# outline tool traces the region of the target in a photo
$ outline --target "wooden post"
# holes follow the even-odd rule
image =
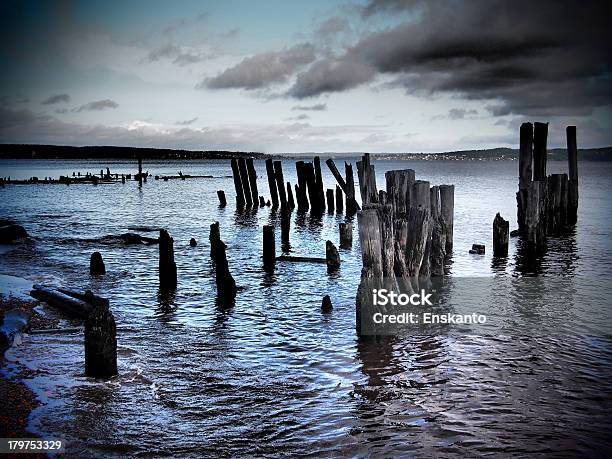
[[[242,207],[245,205],[245,201],[241,179],[239,169],[238,163],[237,159],[231,159],[231,166],[236,195],[236,201],[237,207]]]
[[[102,256],[99,252],[93,252],[90,258],[90,275],[102,275],[106,273],[105,266]]]
[[[423,261],[426,251],[427,243],[429,239],[431,226],[430,209],[422,207],[410,207],[407,213],[407,235],[405,259],[407,274],[414,277],[420,274]]]
[[[378,203],[378,191],[376,185],[375,172],[375,168],[370,162],[370,157],[369,153],[363,154],[362,160],[357,162],[357,166],[361,196],[363,204]]]
[[[578,200],[579,202],[578,183],[579,183],[578,176],[577,153],[576,126],[568,126],[566,129],[568,158],[569,174],[567,208],[567,224],[572,225],[576,224],[577,220]]]
[[[272,202],[272,206],[275,208],[279,206],[278,194],[275,176],[273,162],[271,158],[265,160],[266,165],[266,169],[269,188]]]
[[[329,295],[325,295],[322,300],[321,312],[325,314],[328,314],[332,312],[333,308],[333,307],[330,296]]]
[[[247,207],[252,207],[253,203],[251,191],[249,181],[249,177],[245,158],[240,158],[238,161],[238,165],[242,187],[244,199]]]
[[[224,207],[227,205],[225,194],[223,190],[218,190],[217,193],[219,201],[219,207],[223,208]]]
[[[337,271],[340,267],[340,259],[338,251],[334,244],[330,240],[326,240],[326,260],[328,272],[332,272]]]
[[[444,276],[444,260],[446,256],[446,226],[441,211],[441,203],[439,186],[432,186],[430,189],[430,208],[432,220],[432,229],[430,259],[430,274],[433,276]]]
[[[263,225],[263,259],[264,269],[273,271],[274,269],[276,256],[275,253],[275,233],[273,225]]]
[[[297,161],[296,164],[296,170],[298,182],[296,185],[296,195],[298,208],[298,212],[305,212],[309,210],[309,204],[307,194],[307,176],[303,161]]]
[[[289,251],[290,245],[290,219],[291,213],[288,208],[281,208],[281,242],[284,251]]]
[[[334,200],[334,193],[333,189],[327,189],[326,192],[327,207],[328,213],[332,213],[333,214],[335,209]]]
[[[316,186],[316,181],[315,176],[314,167],[312,163],[304,163],[304,172],[306,180],[307,185],[307,189],[310,205],[311,212],[317,214],[321,212],[317,195]]]
[[[548,123],[534,122],[534,143],[533,156],[534,160],[533,163],[533,181],[544,181],[547,177],[546,173],[547,153],[547,143]]]
[[[259,196],[259,206],[261,207],[265,207],[265,205],[266,205],[264,196]]]
[[[295,208],[295,202],[292,189],[290,182],[287,182],[286,187],[287,185],[287,194],[288,206],[291,211]]]
[[[279,160],[274,162],[274,173],[276,181],[277,188],[280,199],[281,208],[287,207],[287,197],[285,189],[285,184],[283,174],[282,166],[282,162]]]
[[[454,216],[454,185],[439,185],[441,213],[446,226],[446,254],[449,255],[453,249],[453,238]]]
[[[320,163],[320,157],[315,155],[314,160],[315,182],[316,189],[316,193],[318,201],[318,208],[322,213],[325,209],[325,196],[323,184],[321,168]]]
[[[85,353],[85,375],[89,377],[100,378],[108,378],[117,375],[117,353],[116,324],[112,313],[109,309],[108,300],[105,303],[101,302],[95,305],[93,311],[90,313],[85,321],[84,341]]]
[[[396,170],[385,172],[386,187],[387,195],[391,202],[388,202],[393,205],[394,210],[397,214],[401,214],[405,213],[410,205],[410,197],[412,194],[412,188],[415,182],[415,171],[411,169],[407,169],[403,170]]]
[[[540,252],[545,248],[546,238],[546,200],[547,188],[546,181],[531,181],[528,187],[527,194],[528,199],[526,208],[525,221],[526,242],[530,245],[530,251],[536,252]]]
[[[498,212],[494,218],[493,225],[493,257],[508,257],[509,233],[509,221],[504,220]]]
[[[257,206],[258,198],[257,176],[256,171],[254,167],[254,163],[252,158],[249,158],[246,160],[247,170],[249,178],[250,189],[253,205],[255,207]]]
[[[235,281],[229,270],[226,254],[226,246],[222,240],[218,239],[213,242],[215,246],[214,250],[215,256],[214,260],[215,268],[215,277],[217,289],[217,296],[223,301],[232,300],[235,298],[237,290]]]
[[[425,209],[430,210],[431,205],[430,184],[428,181],[416,180],[412,187],[412,194],[410,203],[410,207],[414,207],[416,208],[421,207]]]
[[[143,186],[142,185],[142,157],[140,154],[138,157],[138,177],[139,187]]]
[[[341,187],[338,185],[336,185],[336,192],[335,201],[336,213],[342,213],[343,211],[343,193]]]
[[[174,259],[173,240],[165,229],[160,229],[159,246],[159,272],[160,288],[174,289],[177,285],[177,268]]]
[[[390,204],[380,204],[377,208],[379,215],[381,246],[383,277],[394,277],[394,218],[393,209]]]
[[[568,194],[568,179],[566,174],[552,174],[547,181],[547,223],[548,227],[547,232],[550,234],[555,234],[564,230],[567,224]]]
[[[339,223],[340,243],[340,248],[345,249],[352,249],[352,234],[353,232],[352,223],[349,222]]]
[[[360,208],[359,204],[355,201],[355,192],[354,177],[353,173],[352,164],[345,162],[346,188],[345,193],[347,197],[347,215],[350,216],[354,215]]]
[[[517,194],[517,221],[520,233],[524,231],[525,221],[525,215],[527,200],[527,191],[529,184],[533,178],[532,166],[533,162],[533,125],[530,123],[523,123],[520,128],[519,172],[519,190]]]
[[[213,260],[215,260],[216,256],[215,250],[217,249],[218,245],[217,243],[220,241],[220,233],[219,222],[215,222],[210,225],[210,232],[209,236],[210,246],[210,255]]]
[[[382,244],[380,232],[379,214],[376,208],[365,207],[357,215],[358,219],[359,233],[363,267],[362,272],[362,278],[381,278],[383,270],[382,263]]]

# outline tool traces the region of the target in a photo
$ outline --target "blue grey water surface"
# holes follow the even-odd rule
[[[458,295],[469,293],[486,300],[488,310],[504,319],[497,333],[455,330],[422,331],[374,340],[358,340],[355,334],[355,297],[362,267],[356,218],[353,249],[340,251],[342,263],[339,273],[328,274],[324,264],[278,263],[272,275],[261,270],[262,225],[279,223],[278,215],[269,208],[236,212],[230,166],[228,161],[147,161],[143,167],[153,175],[186,174],[212,175],[218,178],[159,181],[151,179],[139,190],[135,182],[93,185],[14,185],[0,189],[0,218],[15,219],[27,229],[33,240],[0,252],[0,273],[39,283],[93,290],[110,298],[118,329],[119,377],[102,383],[83,376],[83,333],[25,336],[21,345],[9,351],[9,375],[27,366],[26,382],[45,403],[32,414],[31,427],[39,433],[68,439],[68,457],[133,456],[275,456],[279,455],[420,456],[599,455],[610,449],[612,359],[610,305],[612,264],[611,209],[612,163],[581,162],[579,223],[570,234],[550,239],[547,253],[537,262],[526,263],[512,238],[508,260],[495,262],[491,255],[491,224],[497,211],[516,228],[517,161],[374,161],[380,187],[386,170],[410,168],[433,184],[455,184],[454,252],[449,262],[449,280],[456,282]],[[158,246],[109,244],[95,240],[103,236],[128,232],[128,226],[164,227],[173,235],[179,287],[170,294],[158,290]],[[73,171],[135,173],[134,161],[36,160],[0,160],[0,176],[19,178],[71,175]],[[338,225],[346,216],[325,214],[320,218],[292,213],[290,255],[324,256],[327,238],[338,245]],[[209,250],[209,224],[219,221],[231,271],[241,289],[233,306],[218,304]],[[108,268],[105,277],[89,277],[89,255],[100,250]],[[264,162],[255,161],[260,193],[269,197]],[[329,293],[335,308],[329,316],[320,313],[321,297]],[[283,160],[285,179],[295,184],[295,161]],[[473,242],[487,244],[485,256],[467,254]],[[566,172],[566,163],[550,161],[549,173]],[[217,189],[225,189],[229,206],[218,208]],[[325,165],[322,173],[327,188],[336,185]],[[188,246],[191,236],[198,240],[197,248]],[[277,250],[280,255],[280,229],[277,225]]]

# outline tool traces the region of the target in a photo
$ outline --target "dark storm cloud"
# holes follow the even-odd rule
[[[244,59],[236,65],[227,69],[215,77],[203,81],[196,87],[201,88],[207,87],[213,89],[237,88],[250,90],[263,88],[271,84],[284,82],[299,68],[314,61],[315,59],[314,46],[308,43],[304,43],[279,51],[262,53]]]
[[[292,110],[307,111],[323,111],[327,110],[327,104],[322,103],[320,104],[316,104],[307,106],[301,105],[299,105],[292,107]]]
[[[60,103],[68,103],[70,100],[70,96],[67,94],[56,94],[58,95],[53,95],[49,97],[42,102],[43,105],[50,105]]]
[[[107,109],[113,109],[118,108],[119,104],[112,100],[108,99],[93,101],[83,105],[74,110],[78,112],[87,111],[99,111]]]
[[[392,77],[391,85],[405,88],[408,93],[458,93],[469,99],[498,99],[501,107],[498,112],[544,115],[589,113],[593,107],[611,104],[612,84],[610,58],[612,54],[612,41],[604,2],[550,1],[529,2],[525,1],[479,0],[464,2],[451,0],[432,2],[406,1],[372,1],[362,10],[365,17],[377,13],[396,13],[401,10],[413,13],[411,19],[396,26],[366,36],[339,55],[322,58],[300,73],[288,93],[297,98],[313,97],[325,93],[343,91],[374,80],[376,76],[383,74]]]

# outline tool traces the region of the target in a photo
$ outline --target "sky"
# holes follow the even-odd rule
[[[430,152],[517,146],[519,125],[527,120],[549,122],[549,147],[565,146],[565,125],[577,125],[579,148],[612,146],[612,39],[605,2],[550,0],[527,1],[481,0],[444,0],[428,2],[415,0],[203,1],[4,1],[0,5],[0,143],[26,143],[76,145],[110,145],[211,150],[235,150],[274,153],[309,152]]]

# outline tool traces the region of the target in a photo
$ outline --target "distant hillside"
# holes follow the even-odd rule
[[[384,153],[376,155],[376,159],[391,159],[442,160],[511,160],[518,159],[518,149],[504,148],[495,148],[483,150],[471,150],[437,153]],[[578,149],[578,159],[585,161],[612,161],[612,147],[603,147],[605,148],[583,149]],[[562,148],[548,150],[548,160],[567,160],[567,149]]]
[[[268,156],[262,153],[254,152],[212,151],[199,151],[164,149],[109,146],[86,146],[82,147],[47,145],[9,144],[0,144],[0,158],[35,159],[131,159],[136,158],[140,155],[145,159],[215,159],[246,158],[263,158]]]

